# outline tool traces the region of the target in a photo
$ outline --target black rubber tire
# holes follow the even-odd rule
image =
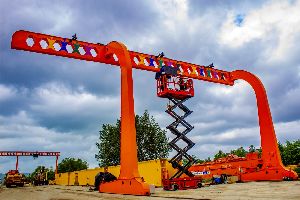
[[[110,182],[118,179],[112,174],[108,172],[100,172],[95,176],[95,180],[94,187],[95,185],[95,190],[99,190],[99,185],[100,187],[101,183],[106,182]]]
[[[99,172],[95,177],[95,181],[94,185],[95,187],[95,191],[99,190],[99,187],[101,183],[103,180],[103,172]]]
[[[201,182],[198,182],[197,185],[198,188],[201,188],[203,186]]]
[[[226,174],[221,174],[221,183],[223,184],[227,182],[227,178],[228,178]]]
[[[173,191],[175,191],[179,189],[178,185],[176,184],[172,184],[171,188],[172,188]]]
[[[105,172],[103,177],[105,182],[110,182],[118,179],[112,174],[108,172]]]

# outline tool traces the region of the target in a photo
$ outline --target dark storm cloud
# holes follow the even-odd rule
[[[151,9],[151,5],[131,1],[130,3],[124,1],[111,3],[103,1],[95,1],[89,5],[81,2],[65,1],[48,2],[34,1],[7,1],[5,6],[1,5],[1,25],[3,32],[0,43],[1,51],[1,71],[0,75],[1,83],[17,87],[23,87],[29,90],[29,95],[37,88],[49,82],[60,82],[75,89],[78,87],[84,87],[87,92],[91,92],[103,96],[116,94],[120,89],[120,73],[118,67],[112,67],[101,64],[43,55],[13,50],[10,49],[10,42],[13,32],[17,30],[22,29],[67,37],[77,32],[79,39],[94,42],[108,42],[114,39],[120,39],[121,35],[125,41],[127,37],[137,33],[141,34],[152,27],[156,16]],[[1,103],[1,113],[8,116],[20,110],[30,110],[31,116],[37,119],[42,125],[47,127],[65,131],[85,128],[88,121],[94,121],[87,117],[83,118],[81,115],[69,114],[53,117],[50,113],[46,113],[30,109],[30,105],[35,101],[35,96],[25,96],[19,94],[19,98]],[[99,124],[107,118],[107,115],[101,115],[100,119],[96,120]]]
[[[13,97],[9,98],[10,99],[0,101],[1,105],[0,106],[0,111],[1,115],[9,116],[12,115],[20,110],[24,109],[28,109],[28,104],[30,101],[30,99],[26,90],[24,89],[22,89],[18,90],[13,87]]]
[[[6,83],[11,83],[20,85],[24,85],[31,88],[39,84],[52,80],[62,81],[75,86],[79,83],[84,83],[89,90],[107,92],[115,92],[116,85],[110,89],[106,89],[102,87],[113,85],[110,80],[113,78],[115,71],[111,71],[99,64],[88,64],[83,61],[75,61],[68,59],[37,55],[25,52],[18,52],[10,49],[10,39],[14,31],[22,29],[38,32],[43,32],[64,37],[69,37],[76,32],[80,40],[84,40],[92,42],[108,42],[115,39],[125,39],[134,36],[134,34],[142,34],[153,27],[157,17],[151,8],[151,4],[137,1],[130,1],[130,3],[125,1],[95,1],[88,3],[84,3],[84,1],[57,1],[53,2],[41,1],[8,1],[1,6],[1,13],[3,33],[0,41],[1,47],[1,54],[6,56],[1,56],[1,63],[2,67],[1,80]],[[91,74],[99,74],[99,78],[91,77]],[[99,87],[99,79],[103,79],[103,85]],[[79,72],[82,76],[76,76]],[[107,75],[101,78],[101,74]]]
[[[53,82],[42,86],[31,91],[33,100],[31,101],[28,109],[34,119],[39,122],[39,124],[48,128],[64,132],[68,132],[72,131],[77,133],[90,134],[95,133],[102,123],[110,123],[116,119],[119,115],[120,105],[120,100],[119,95],[115,96],[105,95],[101,94],[101,95],[92,94],[83,87],[76,88],[68,87],[65,84]]]

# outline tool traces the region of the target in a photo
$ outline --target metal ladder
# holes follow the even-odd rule
[[[185,105],[183,105],[184,102],[190,98],[186,98],[182,100],[171,97],[167,97],[173,104],[174,105],[169,105],[166,111],[164,111],[176,120],[166,127],[169,130],[176,136],[169,144],[173,149],[177,151],[177,154],[168,162],[172,164],[172,167],[178,169],[178,171],[169,179],[178,178],[184,173],[190,177],[194,176],[188,169],[194,164],[195,160],[194,158],[187,153],[188,150],[192,148],[195,144],[186,136],[194,127],[185,120],[183,120],[193,112],[193,111],[189,110]],[[180,141],[180,140],[184,141],[187,145],[183,149],[179,147],[176,143]],[[174,111],[177,107],[185,113],[181,116]],[[188,161],[186,164],[182,165],[180,163],[182,159],[182,158],[186,158]],[[186,130],[180,131],[177,128],[180,123],[185,129]]]

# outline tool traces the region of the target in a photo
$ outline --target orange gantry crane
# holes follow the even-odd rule
[[[231,86],[233,86],[236,80],[241,79],[249,83],[254,90],[257,100],[258,114],[260,130],[263,166],[260,169],[249,174],[246,178],[248,180],[282,180],[283,174],[290,171],[283,166],[278,147],[271,114],[265,89],[260,80],[254,75],[246,71],[240,70],[229,72],[199,65],[193,64],[164,57],[157,57],[153,55],[146,54],[127,50],[126,46],[120,42],[112,41],[106,45],[91,43],[80,41],[75,37],[71,39],[20,30],[14,33],[12,37],[11,47],[14,49],[64,57],[97,62],[120,66],[121,72],[121,148],[120,152],[121,164],[120,175],[116,181],[101,184],[99,192],[141,195],[150,195],[150,186],[139,176],[138,167],[136,137],[133,90],[132,68],[154,72],[159,72],[161,67],[165,65],[173,67],[180,65],[176,73],[183,77]],[[293,177],[297,177],[296,172]]]
[[[0,151],[0,156],[15,156],[16,158],[16,171],[18,171],[18,167],[19,159],[20,156],[33,156],[31,157],[36,158],[40,156],[55,156],[56,158],[55,172],[57,175],[58,165],[58,159],[60,155],[60,152],[48,152],[30,151]]]

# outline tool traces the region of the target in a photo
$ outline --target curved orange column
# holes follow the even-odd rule
[[[125,45],[121,43],[113,41],[107,45],[106,56],[111,56],[115,53],[117,55],[121,69],[121,129],[120,142],[121,146],[120,151],[120,174],[118,180],[112,182],[101,184],[99,191],[109,193],[127,194],[140,195],[150,195],[150,188],[148,184],[143,181],[139,174],[138,170],[137,147],[136,138],[135,117],[134,108],[133,89],[132,68],[130,56],[128,51]]]
[[[246,174],[241,178],[245,181],[256,180],[282,180],[283,177],[291,177],[296,178],[297,174],[293,171],[287,169],[283,166],[278,146],[274,128],[271,114],[268,101],[266,92],[264,87],[262,83],[259,78],[252,74],[246,71],[240,70],[235,71],[231,72],[231,77],[233,81],[240,79],[244,80],[249,83],[252,87],[255,93],[257,102],[258,114],[259,123],[260,129],[261,142],[262,152],[263,166],[256,173]]]

